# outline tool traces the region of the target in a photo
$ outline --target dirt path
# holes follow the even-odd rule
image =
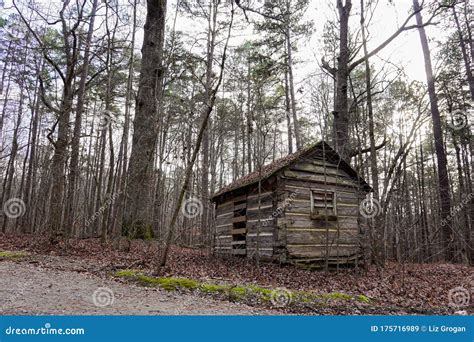
[[[50,264],[40,263],[18,262],[6,261],[0,262],[0,315],[44,315],[48,314],[85,315],[251,315],[274,314],[274,312],[266,311],[235,303],[214,300],[193,295],[169,292],[155,288],[144,288],[118,282],[114,280],[93,275],[80,268],[72,269],[68,267],[57,267],[58,260],[52,260]]]

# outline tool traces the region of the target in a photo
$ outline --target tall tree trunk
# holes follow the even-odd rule
[[[15,163],[19,147],[18,144],[18,134],[22,119],[23,112],[24,92],[24,85],[21,81],[20,88],[20,97],[18,110],[17,117],[13,131],[12,143],[5,181],[5,184],[0,203],[4,206],[4,202],[9,200],[13,186],[15,169]],[[3,220],[2,232],[5,233],[6,231],[8,221],[8,216]]]
[[[459,40],[465,68],[466,72],[466,76],[468,81],[471,99],[474,101],[474,79],[471,68],[471,64],[469,58],[466,48],[465,41],[456,10],[456,6],[454,4],[452,8],[453,10],[453,16],[456,24]]]
[[[289,91],[288,72],[289,71],[285,70],[285,111],[287,123],[288,137],[288,150],[289,154],[293,154],[293,139],[292,134],[291,115],[291,111],[290,113],[291,108]]]
[[[452,223],[450,219],[450,210],[451,206],[450,193],[450,188],[447,167],[447,160],[446,153],[444,148],[440,114],[438,106],[438,101],[435,87],[435,83],[431,61],[431,56],[429,48],[428,41],[424,27],[419,5],[418,0],[412,0],[416,14],[416,18],[424,59],[431,113],[433,124],[433,131],[436,155],[437,157],[439,194],[441,210],[441,219],[443,232],[444,254],[446,260],[449,261],[453,258],[453,247],[452,243],[453,238]]]
[[[58,137],[54,144],[54,152],[51,165],[52,188],[50,206],[50,239],[52,243],[57,243],[59,238],[63,236],[62,226],[62,219],[64,199],[65,177],[65,171],[67,156],[67,148],[69,141],[69,119],[72,107],[72,98],[73,92],[71,83],[64,86],[62,105],[58,120]]]
[[[214,57],[217,18],[219,1],[210,0],[208,8],[208,24],[207,41],[206,64],[205,98],[208,99],[212,90],[212,72]],[[209,152],[210,154],[209,133],[210,126],[209,123],[203,133],[202,150],[202,162],[201,193],[203,202],[207,203],[209,196]],[[205,238],[208,227],[209,206],[205,205],[204,204],[201,216],[201,237]]]
[[[95,17],[98,4],[98,0],[93,0],[92,9],[90,15],[89,27],[85,43],[81,77],[79,82],[79,86],[77,98],[77,103],[73,134],[71,140],[71,154],[69,170],[69,181],[67,190],[65,224],[67,237],[69,236],[71,231],[74,231],[74,218],[75,214],[74,207],[76,188],[76,182],[79,171],[79,162],[80,138],[82,127],[82,118],[84,110],[86,86],[90,61],[90,54],[91,44],[94,28]]]
[[[286,0],[286,9],[287,13],[286,18],[286,29],[285,34],[287,58],[286,57],[287,66],[289,90],[291,99],[291,110],[293,121],[295,141],[296,141],[296,149],[299,150],[303,147],[302,146],[299,123],[297,119],[296,102],[295,92],[294,87],[293,64],[293,58],[291,42],[290,19],[290,0]]]
[[[342,158],[347,160],[349,156],[349,122],[348,99],[349,56],[348,40],[349,28],[349,18],[352,5],[351,0],[346,0],[344,6],[342,0],[338,0],[337,5],[340,23],[339,44],[339,53],[336,74],[336,90],[334,114],[334,136],[336,149],[342,157]]]
[[[57,243],[60,237],[64,236],[63,225],[64,197],[66,182],[66,175],[65,170],[67,166],[67,159],[70,131],[69,123],[73,105],[74,91],[73,86],[76,73],[76,67],[78,56],[78,44],[76,32],[77,28],[82,17],[82,9],[74,26],[70,28],[65,17],[65,13],[69,4],[70,0],[65,0],[62,8],[60,12],[64,47],[66,58],[66,72],[63,79],[63,89],[60,107],[57,113],[58,116],[57,121],[54,125],[50,135],[55,131],[56,125],[58,130],[56,142],[48,135],[54,149],[51,165],[51,180],[52,184],[50,206],[50,220],[49,225],[51,243]]]
[[[134,128],[131,153],[127,179],[126,203],[123,223],[127,231],[133,234],[138,229],[152,229],[152,219],[151,214],[153,198],[153,181],[154,157],[156,144],[157,126],[161,103],[163,78],[164,74],[163,65],[163,54],[166,10],[166,0],[147,0],[147,12],[144,30],[144,37],[142,49],[142,61],[136,105],[136,112],[133,124]]]
[[[246,133],[247,133],[246,139],[247,145],[247,155],[248,173],[251,173],[253,171],[252,166],[252,133],[253,129],[252,126],[253,116],[251,110],[251,83],[250,79],[251,75],[251,62],[249,57],[247,63],[247,95],[246,116],[247,129]]]
[[[365,25],[364,0],[360,0],[361,11],[360,20],[362,36],[363,50],[364,54],[365,74],[366,96],[368,120],[370,145],[370,167],[373,192],[373,200],[378,203],[380,199],[379,194],[379,182],[377,164],[374,119],[372,97],[370,60],[368,55],[366,31]],[[372,229],[376,231],[374,233],[375,238],[374,243],[382,242],[383,229],[380,215],[376,215],[373,220],[372,225]],[[380,245],[375,246],[375,252],[379,255],[375,255],[375,260],[379,263],[384,263],[385,256],[384,255],[382,246]]]
[[[25,182],[25,189],[23,198],[26,208],[30,208],[26,213],[22,220],[22,233],[32,233],[33,223],[33,211],[34,213],[33,199],[36,187],[35,178],[37,164],[36,155],[38,128],[40,117],[40,111],[41,107],[40,104],[39,85],[37,81],[35,88],[35,101],[32,113],[31,136],[30,144],[31,144],[30,152],[29,156],[28,169]],[[37,69],[37,73],[42,72],[44,64],[43,59]]]
[[[130,55],[128,69],[127,87],[125,99],[125,113],[124,124],[120,148],[118,159],[121,160],[120,176],[118,178],[118,190],[119,196],[116,214],[113,219],[117,220],[113,226],[113,231],[112,235],[117,239],[114,247],[118,247],[119,238],[121,235],[121,231],[122,219],[126,195],[126,176],[128,164],[128,145],[130,122],[130,112],[132,103],[133,87],[134,65],[134,51],[136,31],[137,15],[137,2],[140,0],[134,0],[133,13],[133,19],[130,48]]]

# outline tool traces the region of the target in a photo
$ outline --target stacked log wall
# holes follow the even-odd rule
[[[259,194],[258,184],[252,187],[249,191],[249,195],[247,198],[247,256],[250,258],[255,258],[258,256],[260,260],[273,260],[274,233],[275,229],[275,221],[273,216],[274,206],[274,195],[273,178],[261,183],[261,188]]]
[[[225,255],[230,255],[231,251],[231,247],[232,237],[231,232],[233,225],[232,223],[234,203],[232,198],[226,198],[226,201],[216,203],[215,235],[215,242],[214,249],[216,254]]]
[[[365,193],[360,191],[357,183],[336,165],[318,160],[305,160],[291,165],[280,173],[281,182],[284,195],[279,199],[279,205],[285,208],[284,213],[277,219],[277,228],[281,237],[285,240],[287,261],[296,263],[301,262],[324,262],[341,264],[357,262],[361,255],[361,248],[360,244],[361,234],[359,220],[359,208],[360,200],[365,197]],[[318,189],[335,192],[335,220],[323,219],[312,219],[311,214],[311,191]]]

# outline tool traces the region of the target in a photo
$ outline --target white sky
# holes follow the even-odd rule
[[[395,40],[377,55],[383,59],[389,60],[396,65],[404,67],[408,76],[413,79],[422,81],[426,80],[424,69],[423,56],[421,50],[420,42],[417,29],[402,33]],[[412,9],[412,0],[394,0],[394,4],[390,4],[388,0],[380,0],[370,25],[369,30],[370,39],[368,43],[368,50],[370,51],[384,41],[404,22],[408,14]],[[316,31],[313,38],[310,42],[309,46],[320,58],[320,54],[317,50],[317,40],[321,36],[324,23],[327,18],[332,19],[336,17],[335,13],[329,8],[328,3],[335,3],[335,0],[312,0],[308,12],[308,17],[314,18]],[[350,26],[355,29],[359,27],[360,0],[353,0],[352,15],[350,19]],[[429,37],[435,34],[439,35],[439,30],[436,28],[428,27],[427,32]],[[374,57],[370,62],[376,64],[383,63],[380,58]],[[429,17],[425,12],[424,17]],[[414,24],[414,17],[411,23]],[[321,18],[321,20],[316,20],[316,18]]]
[[[296,72],[295,80],[298,84],[308,73],[318,71],[318,65],[322,56],[320,42],[324,24],[328,20],[337,18],[335,11],[336,0],[311,0],[306,17],[313,20],[315,30],[310,40],[300,42],[299,50],[295,57],[298,62],[295,68]],[[380,67],[384,64],[380,58],[388,60],[398,66],[402,66],[410,79],[425,81],[423,58],[417,30],[411,30],[400,35],[376,57],[370,61]],[[393,33],[406,18],[412,7],[412,0],[380,0],[369,29],[370,40],[368,44],[369,51],[375,47]],[[194,37],[199,33],[205,32],[204,22],[179,15],[175,30],[183,31]],[[231,45],[238,45],[246,39],[251,39],[256,36],[252,32],[250,24],[245,30],[234,30],[235,38],[231,41]],[[350,23],[352,29],[359,29],[359,8],[360,0],[353,0]],[[439,27],[430,26],[426,28],[429,39],[438,38],[444,33]],[[174,8],[177,0],[168,0],[168,28],[170,28],[175,12]],[[139,28],[136,41],[136,50],[140,52],[143,36],[143,30]],[[61,4],[62,0],[36,0],[36,2],[44,4],[54,4],[53,8]],[[145,1],[140,0],[139,11],[142,17],[139,22],[144,23]],[[5,6],[10,8],[11,0],[5,0]],[[423,13],[425,20],[430,16],[424,9]],[[241,9],[237,9],[238,14],[242,13]],[[434,43],[431,48],[435,48]]]
[[[302,80],[308,73],[318,71],[318,65],[322,56],[320,42],[325,22],[337,18],[334,11],[335,5],[335,0],[312,0],[309,5],[306,17],[313,20],[315,30],[310,40],[300,41],[299,50],[295,56],[298,62],[296,66],[296,83]],[[426,78],[418,31],[416,29],[401,33],[395,40],[376,56],[372,58],[370,62],[380,67],[384,64],[383,59],[387,60],[396,65],[404,68],[409,78],[425,82]],[[393,33],[404,21],[412,9],[412,0],[393,0],[391,4],[388,0],[380,0],[372,20],[369,30],[370,39],[368,43],[369,51],[377,46]],[[177,22],[176,29],[187,33],[191,36],[196,36],[197,32],[202,32],[206,27],[200,25],[196,20],[180,17]],[[350,22],[352,30],[359,28],[359,0],[353,0]],[[234,30],[235,39],[231,43],[236,46],[246,39],[251,39],[255,37],[250,27],[243,32]],[[439,27],[429,26],[426,30],[429,38],[439,38],[442,33]],[[168,15],[170,22],[174,13],[174,6],[177,0],[171,0],[168,4]],[[424,19],[428,19],[429,13],[423,11]],[[141,47],[141,32],[137,41]],[[414,17],[410,23],[415,24]],[[237,8],[238,13],[242,11]],[[431,48],[435,48],[433,43]]]

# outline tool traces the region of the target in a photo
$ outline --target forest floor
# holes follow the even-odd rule
[[[468,266],[436,263],[432,264],[406,264],[389,263],[381,274],[374,266],[365,271],[349,269],[328,272],[304,270],[293,267],[262,262],[258,268],[254,261],[238,258],[217,258],[201,250],[176,247],[172,248],[168,264],[159,278],[152,276],[158,253],[158,246],[155,242],[134,241],[129,252],[117,251],[108,246],[102,245],[98,239],[74,240],[66,250],[63,246],[52,246],[46,240],[27,235],[13,236],[0,234],[0,314],[97,314],[182,315],[219,314],[224,315],[313,314],[445,314],[473,314],[474,268]],[[449,299],[453,294],[463,305],[453,306]],[[466,289],[469,297],[466,304]],[[4,251],[17,251],[10,254]]]

